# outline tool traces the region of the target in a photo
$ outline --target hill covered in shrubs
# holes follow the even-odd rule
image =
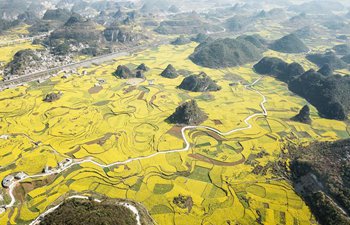
[[[265,49],[261,46],[258,46],[262,43],[256,38],[240,37],[236,39],[227,38],[214,40],[202,43],[196,48],[194,52],[190,57],[193,62],[198,65],[211,68],[219,68],[232,67],[241,65],[258,60],[262,57],[262,53]]]

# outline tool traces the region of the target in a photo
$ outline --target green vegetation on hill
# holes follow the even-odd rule
[[[221,28],[215,25],[210,24],[200,17],[200,15],[194,12],[190,12],[192,13],[186,13],[178,15],[175,17],[168,20],[162,21],[158,27],[154,30],[158,33],[166,35],[175,34],[191,34],[204,33],[208,31],[220,31]]]
[[[20,21],[17,20],[13,21],[9,21],[1,19],[0,20],[0,34],[5,31],[10,29],[18,25],[19,25]]]
[[[296,63],[293,63],[289,64],[278,58],[274,57],[264,57],[263,59],[259,61],[255,66],[254,64],[254,69],[257,73],[265,75],[271,75],[276,77],[276,78],[285,82],[288,82],[296,76],[299,75],[303,74],[305,72],[303,68],[300,64]]]
[[[13,60],[8,64],[6,66],[4,72],[5,70],[5,75],[17,75],[24,74],[26,68],[35,65],[35,62],[39,60],[38,56],[36,55],[34,50],[28,49],[24,49],[26,50],[21,50],[17,52],[14,56]]]
[[[173,41],[172,40],[171,44],[176,45],[182,45],[190,43],[191,41],[190,39],[185,37],[186,36],[181,35],[181,36],[177,38]]]
[[[43,20],[55,20],[63,22],[65,22],[70,18],[71,14],[72,13],[65,9],[56,9],[52,10],[47,10],[44,15],[43,18]]]
[[[339,44],[341,45],[337,45],[333,47],[333,50],[339,55],[346,55],[350,54],[350,46],[346,44]]]
[[[168,122],[176,124],[193,125],[198,125],[205,121],[207,119],[207,115],[199,108],[196,101],[195,100],[191,100],[191,101],[183,103],[183,104],[179,106],[176,110],[167,120]]]
[[[307,124],[311,124],[310,111],[310,109],[308,105],[305,105],[299,112],[296,116],[292,117],[291,120]]]
[[[51,92],[53,93],[48,93],[43,100],[45,102],[53,102],[57,100],[59,100],[62,95],[62,93],[57,93]]]
[[[297,36],[298,38],[303,39],[311,38],[316,36],[316,33],[313,28],[309,26],[305,26],[305,27],[299,29],[293,32],[293,34]]]
[[[96,25],[93,21],[84,19],[80,16],[75,14],[75,15],[71,16],[68,20],[63,26],[51,33],[50,37],[49,37],[51,42],[57,40],[55,41],[60,40],[63,42],[73,42],[93,44],[95,45],[100,40],[101,36],[100,31],[98,31]]]
[[[241,38],[233,39],[227,38],[225,39],[218,39],[213,41],[205,42],[201,44],[196,48],[194,52],[190,57],[193,62],[198,65],[211,68],[219,68],[232,67],[245,64],[251,62],[258,60],[262,57],[263,48],[259,48],[251,42],[245,38]]]
[[[248,17],[242,16],[235,16],[226,20],[225,25],[227,29],[233,32],[237,32],[242,30],[246,28],[252,21],[252,19]]]
[[[237,40],[241,40],[246,41],[251,43],[256,47],[260,49],[265,49],[267,44],[266,40],[259,35],[258,34],[255,34],[251,35],[243,35],[238,37]]]
[[[329,64],[325,64],[318,70],[318,74],[319,73],[325,76],[329,76],[333,75],[333,69],[330,65],[329,67]]]
[[[209,36],[203,33],[200,33],[195,36],[196,37],[191,38],[191,42],[192,41],[199,43],[202,43],[206,41],[207,41],[208,38],[211,38]]]
[[[349,64],[350,64],[350,54],[347,55],[342,57],[341,59],[345,62]]]
[[[336,69],[343,69],[347,67],[347,65],[343,60],[338,57],[332,52],[327,52],[323,54],[310,54],[306,56],[307,59],[312,62],[321,67],[326,64],[328,64],[331,68]]]
[[[350,139],[333,142],[317,142],[305,147],[301,146],[300,147],[290,146],[290,151],[292,155],[292,160],[291,169],[296,189],[301,193],[320,223],[324,225],[346,225],[350,224],[350,219],[343,212],[349,213],[350,205],[350,163],[349,159],[350,153]]]
[[[288,35],[283,37],[277,40],[270,45],[270,49],[280,52],[287,53],[299,53],[308,52],[309,50],[307,46],[294,34],[290,34]]]
[[[113,74],[113,75],[122,79],[126,79],[136,77],[136,74],[132,73],[132,72],[128,67],[123,65],[119,65],[117,68],[117,69]]]
[[[135,33],[124,28],[116,27],[107,27],[103,32],[103,34],[106,40],[110,42],[122,43],[133,42],[141,39],[142,37],[142,35]]]
[[[195,92],[202,92],[213,91],[217,91],[221,89],[221,87],[216,84],[206,73],[202,72],[198,75],[191,75],[185,78],[179,86],[181,89],[190,91]]]
[[[81,199],[70,199],[72,200],[67,200],[57,209],[45,216],[40,223],[40,225],[104,225],[137,225],[136,215],[130,210],[123,206],[115,204],[103,202],[99,203],[94,201]]]
[[[253,67],[258,74],[271,75],[282,81],[286,82],[288,85],[288,89],[304,98],[317,108],[321,116],[331,119],[345,120],[350,110],[350,76],[332,76],[328,74],[325,75],[312,70],[305,72],[301,65],[294,63],[289,64],[278,58],[265,57]],[[327,72],[325,68],[321,68],[323,73]]]
[[[299,95],[303,97],[317,108],[320,114],[325,117],[330,119],[345,120],[347,116],[350,111],[350,76],[329,76],[327,77],[311,69],[302,75],[295,78],[290,81],[288,86],[290,90]]]
[[[175,68],[174,68],[170,63],[167,67],[161,74],[162,77],[173,79],[178,77],[179,75]]]

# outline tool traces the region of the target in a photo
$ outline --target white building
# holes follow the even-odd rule
[[[15,178],[13,177],[15,176],[9,175],[5,177],[2,182],[3,187],[8,188],[13,182]]]
[[[25,178],[26,176],[27,178],[27,174],[23,172],[20,172],[16,174],[15,177],[16,179],[20,180]]]

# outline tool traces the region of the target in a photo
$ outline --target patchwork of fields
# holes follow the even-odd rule
[[[163,46],[119,59],[110,63],[81,69],[67,79],[62,79],[58,76],[40,84],[32,83],[25,86],[0,92],[0,133],[9,136],[0,140],[0,178],[22,171],[30,175],[40,174],[46,167],[55,167],[66,158],[78,160],[91,159],[102,164],[109,164],[161,152],[185,148],[181,134],[181,127],[164,122],[179,104],[190,99],[196,99],[198,104],[208,115],[209,119],[202,124],[224,132],[246,126],[244,119],[251,115],[262,111],[260,104],[263,98],[254,91],[244,88],[244,84],[249,84],[260,77],[252,71],[252,64],[244,67],[216,70],[204,68],[195,65],[187,58],[193,51],[195,44],[180,46]],[[350,127],[345,122],[333,121],[320,118],[312,106],[312,126],[289,121],[306,102],[302,99],[292,94],[283,83],[269,77],[265,77],[253,87],[267,98],[266,108],[269,116],[259,116],[250,120],[252,128],[225,136],[203,129],[193,129],[185,133],[192,146],[189,151],[161,154],[120,165],[103,168],[88,162],[76,165],[59,174],[25,180],[16,187],[14,193],[16,200],[15,206],[6,210],[0,217],[0,224],[22,224],[34,219],[43,212],[69,195],[80,193],[97,193],[113,198],[128,198],[143,204],[158,224],[194,225],[199,224],[253,224],[261,222],[267,224],[317,224],[308,208],[289,183],[280,175],[278,162],[285,139],[306,142],[313,140],[332,140],[349,137]],[[210,93],[190,93],[177,88],[186,74],[198,74],[202,70],[219,82],[222,91]],[[120,63],[133,69],[144,62],[150,69],[146,74],[146,80],[121,80],[111,76]],[[162,78],[159,74],[170,62],[182,75],[175,79]],[[51,92],[63,92],[62,98],[52,103],[43,102],[44,95]],[[8,204],[11,200],[6,189],[1,189],[4,199],[0,204]],[[88,75],[81,75],[85,69]]]

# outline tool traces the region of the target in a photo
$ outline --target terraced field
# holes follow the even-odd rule
[[[57,174],[53,173],[24,180],[14,188],[15,204],[0,215],[0,224],[26,224],[69,195],[98,193],[113,198],[131,199],[143,204],[158,224],[207,224],[256,224],[261,222],[267,224],[316,224],[308,208],[289,183],[279,173],[280,166],[276,163],[282,152],[285,139],[307,142],[313,140],[330,140],[349,137],[349,127],[346,123],[318,118],[316,109],[312,108],[313,125],[300,124],[289,120],[306,102],[288,91],[284,84],[269,77],[264,77],[253,86],[255,90],[244,87],[260,78],[252,70],[252,65],[222,70],[205,69],[195,65],[187,58],[193,51],[195,44],[180,46],[163,46],[145,51],[110,63],[81,69],[67,79],[62,79],[58,76],[41,84],[33,83],[26,86],[0,92],[0,134],[5,134],[0,141],[0,178],[22,171],[30,175],[40,174],[47,167],[57,167],[65,158],[82,161]],[[241,130],[225,136],[203,128],[186,130],[185,137],[190,143],[190,149],[186,151],[171,152],[171,150],[182,149],[186,146],[181,134],[181,128],[164,122],[179,104],[190,99],[196,99],[199,105],[208,115],[208,120],[201,124],[224,132],[245,127],[245,118],[257,113],[261,115],[250,118],[251,129]],[[205,71],[222,86],[222,91],[210,93],[190,93],[177,88],[185,75]],[[146,79],[121,80],[111,76],[120,63],[133,69],[144,62],[150,69],[146,74]],[[159,74],[170,63],[183,74],[175,79],[162,78]],[[42,101],[46,94],[55,91],[64,93],[60,99],[52,103]],[[8,189],[1,189],[4,199],[0,205],[9,204],[11,200]],[[269,116],[262,115],[262,98],[259,93],[266,97],[265,106]],[[106,168],[87,160],[103,164],[114,164]],[[84,69],[88,75],[82,75]]]

